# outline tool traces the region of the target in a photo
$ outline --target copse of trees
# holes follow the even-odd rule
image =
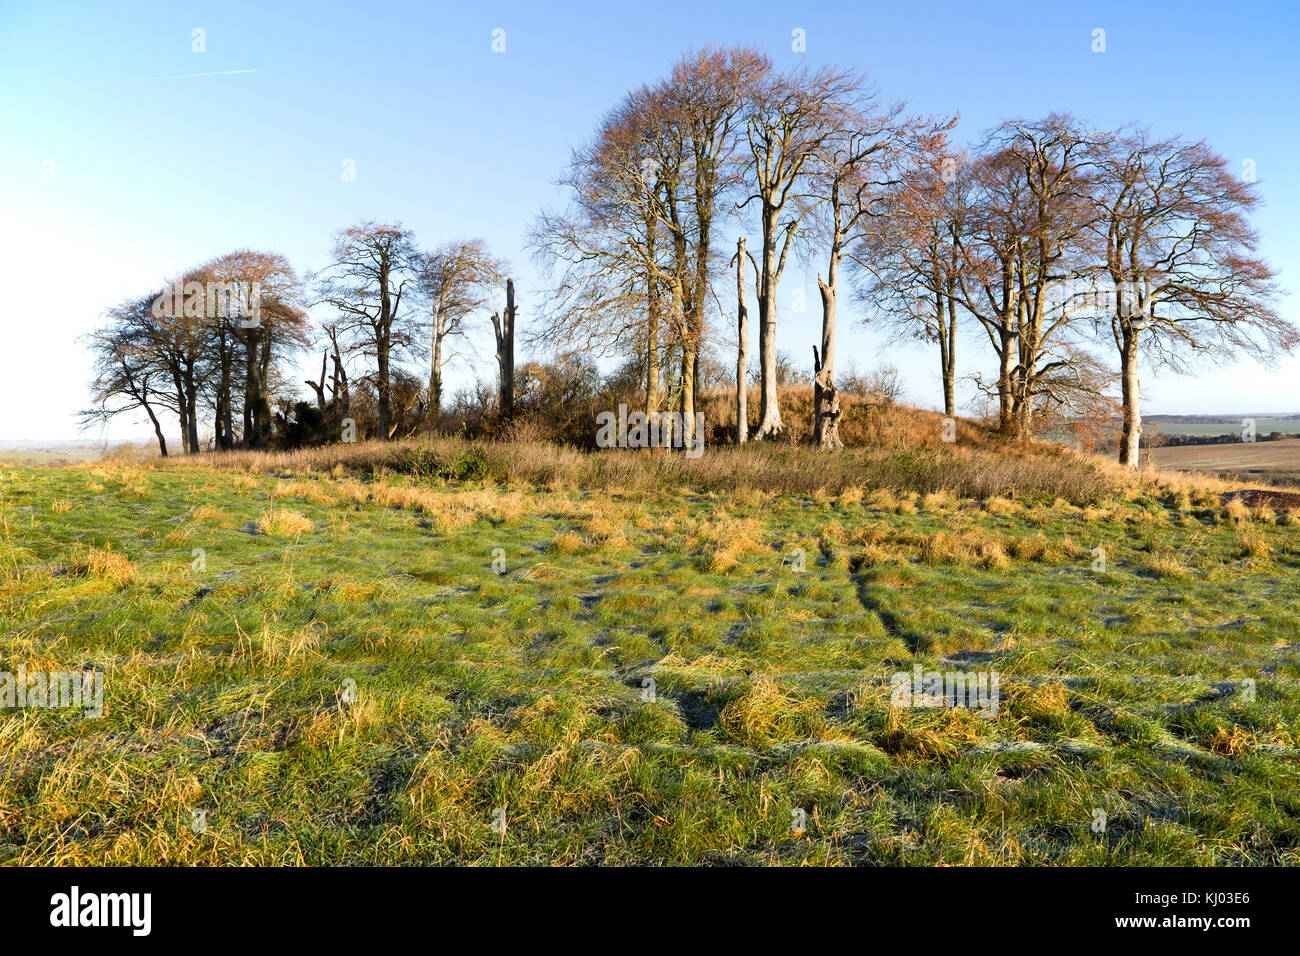
[[[1000,430],[1027,439],[1048,419],[1109,418],[1113,405],[1108,393],[1117,376],[1093,348],[1112,342],[1118,362],[1122,421],[1119,460],[1137,466],[1141,428],[1138,371],[1140,361],[1185,372],[1197,358],[1220,363],[1249,355],[1264,360],[1296,348],[1300,332],[1276,313],[1274,273],[1259,257],[1248,214],[1259,202],[1254,185],[1231,175],[1226,161],[1202,142],[1155,140],[1144,129],[1092,130],[1070,115],[1054,114],[1038,121],[1009,121],[992,130],[971,156],[941,156],[939,168],[921,168],[910,183],[892,194],[892,211],[866,239],[857,286],[870,311],[902,332],[938,344],[946,413],[954,414],[956,327],[971,320],[984,333],[998,362],[998,377],[990,386],[974,375],[977,385],[996,397]]]
[[[480,239],[457,240],[425,252],[402,224],[362,222],[336,233],[327,266],[302,284],[282,256],[240,251],[195,267],[163,291],[122,303],[89,340],[96,364],[89,424],[139,410],[148,415],[165,455],[162,418],[176,415],[186,453],[200,449],[199,420],[210,416],[216,449],[369,437],[382,440],[446,426],[443,370],[476,322],[486,331],[489,303],[504,296],[505,306],[491,313],[498,382],[453,396],[449,412],[501,424],[550,409],[554,437],[583,444],[573,412],[616,396],[681,426],[691,440],[702,390],[734,389],[735,441],[777,439],[785,430],[778,387],[792,375],[787,352],[778,348],[778,289],[792,256],[815,269],[821,305],[821,333],[811,345],[812,441],[824,449],[841,445],[836,329],[844,279],[865,321],[935,346],[944,414],[957,415],[958,345],[967,338],[988,342],[997,376],[967,376],[993,407],[998,430],[1021,440],[1064,422],[1110,420],[1120,394],[1119,461],[1137,465],[1141,432],[1139,366],[1185,371],[1199,360],[1224,363],[1248,354],[1265,361],[1300,345],[1300,332],[1276,312],[1277,288],[1249,221],[1259,193],[1204,142],[1155,138],[1142,127],[1097,130],[1068,113],[1004,121],[969,146],[953,142],[957,117],[908,115],[903,104],[884,99],[862,73],[834,67],[779,69],[760,51],[740,46],[688,52],[656,81],[630,91],[604,116],[561,174],[568,206],[539,213],[524,240],[548,287],[534,307],[525,341],[555,352],[555,362],[514,364],[517,308],[507,268]],[[319,378],[307,381],[316,403],[298,401],[286,381],[288,364],[309,346],[322,349]],[[734,267],[735,319],[724,323],[723,278]],[[748,295],[757,303],[758,363],[750,363]],[[602,384],[593,362],[601,355],[620,360],[618,371]],[[759,389],[757,419],[750,421],[750,377]]]
[[[367,437],[386,439],[435,425],[441,404],[441,373],[450,356],[447,343],[464,334],[468,317],[483,309],[505,270],[480,239],[451,242],[427,253],[419,251],[412,233],[401,226],[366,221],[342,230],[334,236],[329,265],[303,283],[283,256],[244,250],[222,256],[188,271],[165,287],[108,310],[105,323],[86,340],[93,356],[92,407],[81,414],[85,425],[104,423],[121,414],[144,412],[153,426],[161,455],[168,455],[163,418],[176,416],[185,454],[201,451],[199,420],[211,420],[212,447],[253,449]],[[315,405],[297,400],[288,378],[293,363],[312,345],[323,348],[319,379],[304,382],[315,394]],[[428,374],[422,378],[408,371],[405,364],[428,360]],[[315,308],[323,317],[313,331],[307,308]]]
[[[246,448],[265,448],[270,440],[272,397],[284,384],[280,376],[282,363],[308,343],[308,326],[301,282],[288,262],[279,255],[242,250],[205,262],[158,290],[109,309],[105,324],[91,335],[89,343],[94,359],[93,406],[82,415],[84,424],[103,423],[122,413],[143,411],[151,421],[163,456],[168,452],[160,416],[168,412],[178,419],[184,453],[198,452],[200,411],[212,418],[215,447],[228,450],[239,445]],[[236,428],[235,405],[240,407],[240,427]]]

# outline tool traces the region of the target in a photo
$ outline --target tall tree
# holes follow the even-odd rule
[[[703,49],[686,55],[675,65],[662,88],[662,108],[655,133],[675,156],[685,155],[688,172],[677,181],[678,193],[664,192],[663,219],[677,250],[673,280],[683,317],[678,336],[682,352],[681,379],[685,439],[694,437],[699,358],[705,335],[705,317],[712,294],[712,281],[717,267],[712,241],[715,216],[721,198],[740,181],[742,170],[737,162],[738,136],[743,111],[753,91],[772,70],[766,56],[752,48]]]
[[[1097,157],[1104,137],[1086,130],[1070,115],[1053,114],[1039,121],[1007,121],[990,132],[973,167],[977,198],[965,220],[969,228],[961,243],[962,259],[958,285],[964,307],[982,324],[998,357],[999,430],[1023,439],[1033,435],[1036,409],[1077,403],[1071,390],[1093,391],[1097,376],[1081,373],[1093,361],[1082,344],[1079,321],[1092,307],[1085,287],[1079,283],[1090,271],[1086,240],[1094,214],[1089,199],[1097,177]]]
[[[634,349],[647,358],[647,412],[658,411],[661,354],[671,349],[678,357],[677,385],[670,390],[669,404],[680,400],[687,429],[694,428],[699,358],[706,336],[713,281],[720,263],[712,241],[721,200],[739,181],[738,142],[742,112],[750,88],[771,67],[763,55],[751,49],[741,47],[690,52],[675,64],[665,81],[633,92],[605,119],[592,145],[576,154],[564,183],[574,190],[574,207],[568,216],[544,216],[534,229],[532,243],[547,266],[563,265],[562,281],[538,336],[572,343],[583,337]]]
[[[738,444],[745,444],[748,440],[747,374],[748,368],[748,314],[746,302],[745,275],[745,262],[747,255],[745,236],[740,236],[737,241],[737,251],[730,264],[735,266],[737,274],[737,318],[738,340],[735,380],[736,386],[736,439]]]
[[[1119,356],[1122,404],[1119,462],[1129,466],[1138,466],[1141,424],[1138,366],[1141,353],[1159,364],[1183,370],[1194,357],[1222,360],[1248,354],[1264,360],[1300,345],[1300,332],[1276,313],[1274,273],[1256,253],[1258,240],[1248,218],[1260,201],[1254,185],[1231,174],[1226,160],[1202,142],[1188,143],[1179,138],[1155,139],[1144,129],[1129,129],[1113,139],[1101,162],[1102,176],[1095,197],[1099,212],[1094,224],[1103,282],[1109,286],[1107,324]]]
[[[266,448],[271,438],[272,389],[280,377],[280,364],[305,347],[309,340],[303,285],[287,259],[282,255],[241,249],[208,262],[199,269],[208,284],[225,292],[213,297],[214,308],[210,317],[209,337],[213,365],[217,370],[215,407],[217,422],[218,447],[231,447],[231,384],[236,367],[232,345],[241,346],[238,367],[243,372],[242,443],[248,449]]]
[[[952,418],[956,412],[956,364],[959,297],[957,289],[961,267],[961,243],[965,234],[971,187],[969,169],[964,157],[942,148],[919,152],[899,187],[889,190],[887,213],[872,220],[855,261],[858,295],[901,334],[937,345],[944,414]]]
[[[661,223],[660,194],[680,171],[680,160],[674,161],[653,143],[661,98],[647,87],[633,91],[603,119],[591,143],[575,151],[560,183],[570,194],[570,208],[562,214],[543,210],[529,231],[528,244],[544,275],[555,281],[528,338],[531,342],[580,350],[590,354],[630,354],[645,358],[646,413],[657,413],[661,400],[662,360],[670,339],[664,326],[670,266],[665,255],[669,246]]]
[[[106,312],[107,322],[85,340],[93,357],[92,406],[80,414],[82,428],[105,424],[120,415],[143,410],[153,427],[161,456],[168,456],[167,444],[159,416],[165,408],[176,412],[174,396],[170,399],[161,384],[165,377],[151,346],[153,339],[153,319],[151,311],[155,296],[151,295],[125,302]]]
[[[784,74],[765,72],[750,85],[745,114],[745,131],[749,152],[745,183],[750,192],[741,204],[741,208],[756,200],[762,239],[759,261],[754,262],[758,310],[761,389],[760,420],[754,438],[774,438],[784,430],[779,407],[776,368],[776,293],[798,225],[812,204],[803,189],[807,183],[807,173],[824,140],[834,132],[837,104],[857,88],[861,80],[852,72],[826,67],[813,71],[803,68]]]
[[[1075,342],[1075,326],[1080,316],[1092,306],[1080,281],[1089,271],[1085,241],[1095,215],[1090,196],[1096,181],[1101,137],[1067,114],[1053,114],[1038,122],[1009,121],[993,133],[991,148],[1006,155],[1024,187],[1028,215],[1017,248],[1017,281],[1019,285],[1019,360],[1012,372],[1017,436],[1023,440],[1033,435],[1035,408],[1042,402],[1062,402],[1059,392],[1089,380],[1072,372],[1087,356]]]
[[[491,255],[484,239],[449,241],[431,252],[420,256],[416,264],[419,292],[426,311],[431,355],[427,397],[428,411],[435,413],[441,408],[442,370],[451,356],[447,350],[448,340],[464,334],[466,319],[488,302],[490,290],[501,283],[504,266]]]
[[[332,251],[332,262],[316,277],[318,302],[329,307],[335,314],[335,324],[352,345],[374,360],[379,439],[388,441],[396,427],[393,414],[393,364],[398,354],[419,354],[423,345],[415,310],[405,306],[403,300],[414,279],[416,252],[412,233],[398,224],[383,224],[367,221],[337,232]]]
[[[814,347],[814,443],[823,448],[843,447],[838,432],[840,412],[834,369],[839,273],[845,259],[854,260],[876,221],[888,215],[890,191],[901,184],[906,155],[918,152],[935,153],[952,123],[915,118],[900,121],[901,104],[880,106],[874,91],[864,85],[843,91],[837,101],[828,102],[830,131],[821,142],[811,166],[811,196],[817,201],[815,222],[827,245],[827,270],[817,278],[822,307],[821,353]]]

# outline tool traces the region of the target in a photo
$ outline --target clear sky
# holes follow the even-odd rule
[[[882,90],[922,112],[962,112],[961,137],[972,139],[1002,118],[1070,110],[1100,128],[1131,121],[1209,141],[1238,168],[1253,159],[1266,205],[1257,218],[1265,255],[1281,273],[1286,317],[1300,320],[1300,162],[1295,100],[1300,89],[1300,6],[1293,2],[1069,3],[692,2],[613,3],[219,2],[42,3],[0,0],[0,270],[5,290],[0,363],[0,440],[77,438],[75,412],[87,404],[88,357],[76,340],[95,325],[104,309],[214,255],[243,247],[284,252],[301,273],[324,266],[332,232],[362,218],[404,221],[426,247],[454,237],[481,236],[515,264],[523,327],[538,277],[520,246],[537,209],[560,201],[553,180],[599,118],[629,87],[657,78],[683,50],[705,44],[748,43],[764,47],[778,64],[835,62],[868,70]],[[1300,411],[1300,359],[1289,359],[1271,373],[1248,361],[1188,378],[1143,375],[1146,413]],[[910,401],[933,408],[939,397],[931,352],[892,344],[849,303],[842,307],[840,365],[852,357],[864,371],[885,360],[901,367]],[[820,325],[812,272],[789,274],[780,292],[779,346],[804,359]],[[450,387],[493,372],[492,352],[483,337],[476,366],[464,360],[449,368]],[[961,375],[990,366],[989,347],[971,334],[958,357]],[[122,421],[110,437],[149,437],[148,426]],[[791,51],[794,29],[806,34],[806,54]],[[492,52],[492,32],[505,29],[505,53]],[[803,286],[809,307],[795,312],[793,290]],[[343,161],[355,161],[356,182],[343,182]],[[1105,30],[1106,52],[1092,52],[1097,28]],[[207,52],[194,52],[194,29],[202,29]]]

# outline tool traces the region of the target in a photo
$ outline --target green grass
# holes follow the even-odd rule
[[[0,861],[23,864],[655,863],[1114,864],[1296,864],[1300,856],[1300,528],[1264,516],[1233,521],[1212,495],[1118,491],[1094,507],[931,496],[552,489],[427,475],[257,474],[193,465],[101,465],[3,471],[0,490],[0,670],[105,669],[105,715],[95,719],[56,709],[0,710]],[[926,671],[998,671],[999,713],[891,706],[889,678],[920,663]],[[205,832],[192,832],[192,810],[207,810]],[[1092,570],[1096,546],[1106,549],[1106,571]],[[807,829],[792,833],[795,810],[806,812]]]

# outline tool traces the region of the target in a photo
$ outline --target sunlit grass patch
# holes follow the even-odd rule
[[[281,508],[266,511],[259,515],[255,523],[257,530],[262,534],[274,536],[297,537],[314,529],[314,523],[302,514]]]

